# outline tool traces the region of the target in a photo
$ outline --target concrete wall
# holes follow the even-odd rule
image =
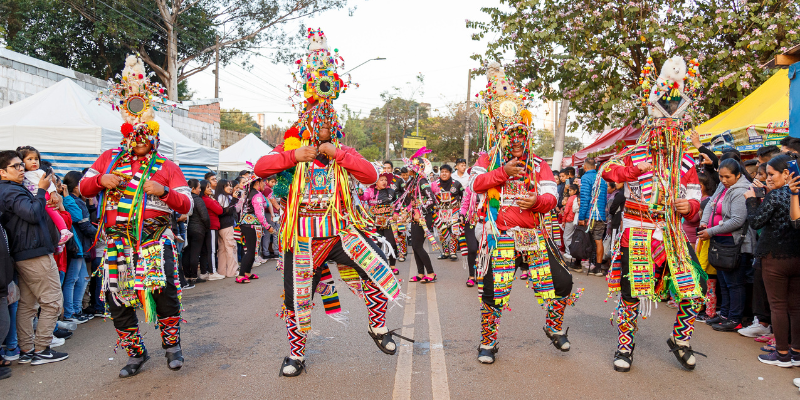
[[[221,150],[226,148],[234,144],[245,137],[248,134],[235,131],[221,129],[220,132]]]
[[[72,79],[79,85],[91,92],[96,92],[108,86],[105,81],[31,57],[5,49],[0,48],[0,109],[29,97],[64,79]],[[157,113],[179,131],[196,143],[220,149],[220,131],[219,127],[220,117],[220,104],[216,103],[196,105],[189,107],[178,106],[173,113]]]

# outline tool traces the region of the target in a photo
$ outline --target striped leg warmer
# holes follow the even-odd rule
[[[624,352],[632,352],[636,332],[638,328],[637,321],[639,314],[639,302],[629,303],[623,299],[621,297],[616,312],[617,312],[618,344],[618,350]]]
[[[116,329],[118,335],[117,346],[125,350],[129,357],[141,357],[146,351],[145,345],[139,332],[138,326],[122,329]]]
[[[157,323],[161,333],[162,343],[162,348],[166,349],[175,346],[180,345],[180,325],[181,319],[179,314],[178,316],[159,318]]]
[[[676,340],[685,341],[689,341],[693,332],[695,320],[698,312],[693,308],[690,300],[684,299],[679,302],[678,306],[678,310],[674,326],[673,335]]]
[[[301,331],[296,323],[294,311],[287,310],[285,319],[287,328],[287,336],[290,346],[290,357],[297,359],[303,359],[305,350],[306,340],[306,334]]]
[[[548,304],[546,319],[546,325],[553,333],[562,331],[562,327],[565,310],[567,303],[567,298],[559,298],[552,301]]]
[[[385,294],[383,294],[375,283],[370,280],[363,280],[362,284],[362,288],[364,292],[364,298],[369,314],[369,323],[372,328],[381,328],[385,327],[387,306],[388,300]]]
[[[497,346],[498,331],[497,331],[503,309],[490,306],[482,302],[481,305],[481,332],[482,336],[481,341],[481,346],[492,347]]]

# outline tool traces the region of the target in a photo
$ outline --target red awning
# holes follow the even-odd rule
[[[584,160],[587,158],[588,154],[597,152],[613,146],[620,140],[625,141],[626,145],[634,144],[641,134],[641,128],[635,128],[630,125],[624,127],[613,129],[600,137],[592,144],[579,151],[572,156],[572,166],[577,167],[583,165]],[[609,153],[598,157],[602,160],[609,158],[616,153]]]

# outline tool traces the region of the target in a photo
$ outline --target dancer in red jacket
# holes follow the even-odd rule
[[[106,151],[95,161],[80,183],[80,193],[89,199],[102,193],[100,208],[107,248],[103,260],[103,297],[119,337],[117,345],[125,350],[130,358],[118,375],[123,378],[138,374],[149,356],[139,332],[136,308],[143,308],[146,323],[158,324],[169,369],[180,370],[184,361],[180,345],[181,293],[174,244],[174,236],[170,228],[170,217],[174,211],[186,215],[192,210],[191,192],[179,167],[158,152],[159,137],[152,107],[164,105],[155,101],[163,89],[147,79],[141,59],[131,55],[126,60],[126,66],[122,73],[124,82],[111,87],[111,92],[104,95],[121,113],[126,120],[121,129],[123,139],[120,148]]]
[[[283,361],[280,372],[282,376],[298,376],[305,367],[305,343],[310,327],[314,293],[320,293],[327,314],[334,315],[340,310],[338,296],[326,261],[337,262],[341,277],[355,293],[364,299],[369,313],[368,333],[382,352],[392,355],[397,351],[392,333],[385,326],[385,316],[388,300],[398,297],[400,287],[384,254],[375,242],[374,223],[356,196],[351,178],[369,186],[378,181],[378,170],[355,150],[340,143],[343,131],[332,102],[348,86],[335,71],[343,65],[338,54],[329,52],[323,31],[309,30],[309,53],[300,65],[298,90],[305,98],[299,121],[286,133],[284,143],[259,160],[255,167],[255,174],[263,178],[280,173],[273,195],[282,199],[286,209],[281,222],[281,244],[284,285],[284,302],[280,315],[286,322],[291,353]]]
[[[691,219],[699,212],[700,186],[694,162],[686,150],[683,132],[691,127],[684,115],[693,102],[695,88],[692,84],[696,75],[696,62],[692,61],[685,89],[684,80],[674,81],[660,77],[656,80],[651,59],[643,71],[644,88],[649,97],[641,100],[647,105],[650,115],[642,122],[643,132],[637,143],[608,161],[602,168],[602,179],[612,182],[625,182],[625,201],[622,225],[622,233],[614,247],[613,262],[607,278],[610,292],[620,292],[621,296],[617,307],[618,343],[613,364],[615,371],[626,372],[631,368],[635,343],[634,336],[638,328],[637,318],[642,312],[646,318],[654,302],[667,299],[672,296],[678,304],[678,311],[672,334],[666,343],[684,368],[692,371],[696,366],[695,352],[689,344],[698,308],[703,304],[706,277],[682,228],[681,218]],[[662,75],[669,76],[676,71],[686,71],[686,64],[681,57],[672,57],[662,69]],[[606,193],[593,193],[593,200]]]
[[[572,277],[548,231],[546,224],[550,213],[557,201],[557,191],[551,168],[532,151],[533,143],[529,129],[531,114],[521,106],[525,96],[517,94],[513,84],[498,63],[489,64],[487,73],[489,80],[486,91],[482,92],[484,99],[484,114],[490,118],[487,135],[491,147],[487,155],[483,153],[471,170],[470,188],[473,192],[486,195],[475,232],[480,242],[477,271],[481,306],[481,322],[482,336],[477,359],[482,363],[493,363],[498,349],[497,328],[503,307],[508,303],[516,269],[527,266],[529,270],[528,283],[535,291],[540,303],[546,305],[547,313],[544,331],[555,347],[564,352],[571,350],[566,331],[562,326],[566,305],[573,305],[579,294],[572,294]]]

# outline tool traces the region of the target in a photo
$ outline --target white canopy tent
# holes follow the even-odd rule
[[[265,143],[253,134],[249,134],[229,147],[219,152],[219,171],[240,171],[248,168],[246,161],[255,164],[262,156],[266,155],[274,149]]]
[[[94,94],[82,88],[70,79],[65,79],[34,95],[0,110],[0,142],[3,148],[12,149],[22,145],[31,145],[42,153],[42,158],[51,160],[54,164],[57,173],[87,167],[101,152],[118,146],[121,140],[120,126],[123,122],[122,117],[108,105],[98,103]],[[182,164],[209,166],[217,166],[219,158],[219,151],[193,142],[159,117],[155,117],[160,126],[161,143],[159,149],[163,155]]]

